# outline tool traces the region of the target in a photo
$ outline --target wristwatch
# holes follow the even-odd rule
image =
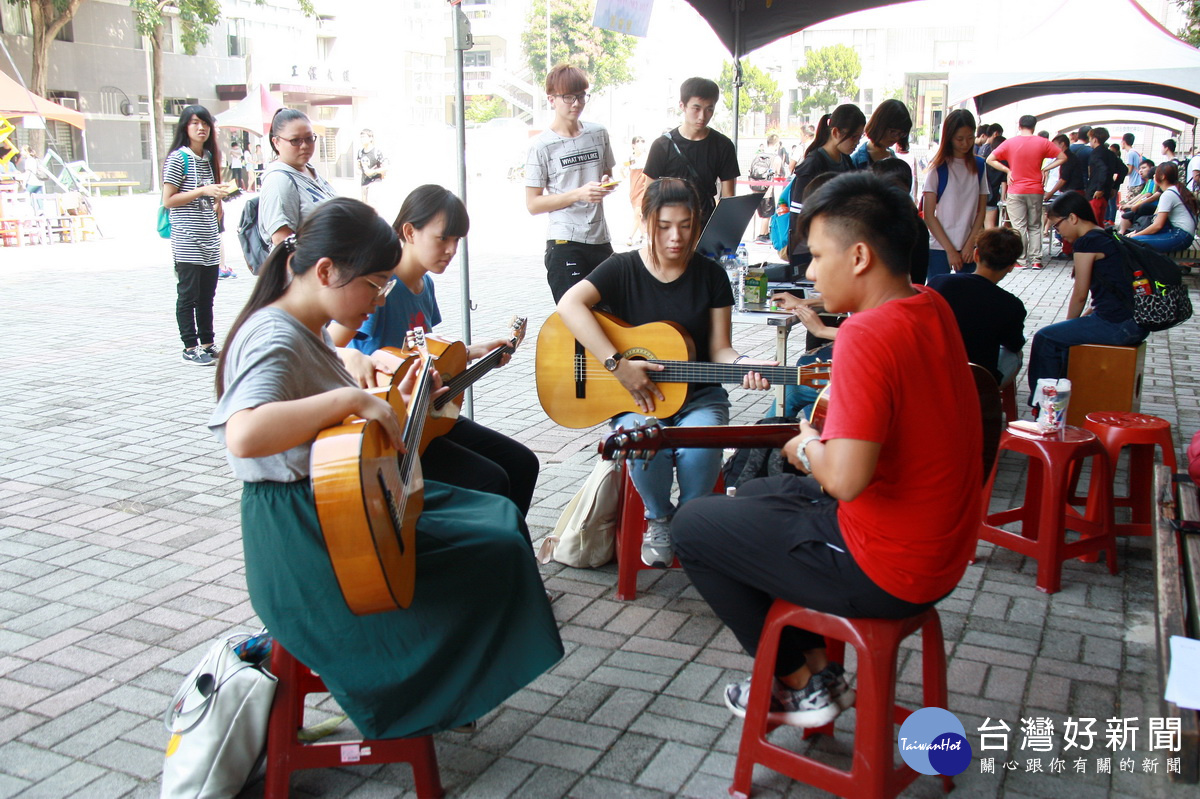
[[[811,474],[812,470],[811,464],[807,455],[806,449],[809,444],[814,441],[820,440],[820,435],[811,435],[801,440],[798,447],[798,457],[805,471]]]
[[[603,365],[606,370],[610,372],[614,372],[618,366],[620,360],[624,357],[622,353],[618,351],[604,361]]]

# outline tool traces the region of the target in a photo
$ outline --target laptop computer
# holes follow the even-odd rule
[[[717,261],[726,248],[735,253],[739,244],[743,242],[748,227],[762,198],[762,194],[752,193],[722,199],[717,204],[715,210],[704,229],[698,243],[697,252]]]

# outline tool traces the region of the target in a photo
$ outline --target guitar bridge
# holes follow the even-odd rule
[[[574,371],[575,393],[577,399],[586,399],[586,354],[585,349],[581,343],[577,341],[575,343],[574,366]]]

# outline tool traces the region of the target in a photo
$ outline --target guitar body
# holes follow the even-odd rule
[[[412,602],[415,584],[415,525],[423,506],[423,484],[419,463],[415,463],[407,485],[402,482],[396,450],[392,448],[380,423],[355,419],[321,432],[313,443],[311,455],[311,477],[319,522],[339,586],[350,610],[358,616],[404,608]]]
[[[467,367],[468,357],[466,346],[462,341],[452,341],[426,336],[427,349],[434,358],[434,366],[441,376],[444,384],[464,372]],[[423,431],[419,452],[423,454],[429,443],[435,438],[449,432],[458,419],[458,412],[452,411],[438,415],[431,414],[427,420]],[[402,359],[413,357],[413,350],[387,347],[383,350]],[[448,400],[460,410],[464,402],[465,394],[459,393]],[[398,370],[396,374],[398,379],[404,374]]]
[[[620,413],[640,411],[626,388],[578,343],[556,312],[545,321],[538,338],[535,373],[539,400],[548,416],[557,423],[567,428],[585,428],[599,424]],[[679,361],[694,361],[695,351],[690,338],[681,326],[672,322],[656,322],[638,326],[629,325],[608,314],[596,312],[595,317],[614,346],[628,359]],[[656,403],[655,416],[667,417],[679,412],[687,399],[689,384],[657,382],[666,400]]]

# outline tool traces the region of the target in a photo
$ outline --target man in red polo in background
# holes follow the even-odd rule
[[[987,155],[986,164],[1009,175],[1006,205],[1010,221],[1024,244],[1016,268],[1031,267],[1041,270],[1042,207],[1046,173],[1062,164],[1067,159],[1054,143],[1035,134],[1037,119],[1030,114],[1020,117],[1018,135],[1007,140]],[[1044,166],[1046,159],[1055,159]]]

